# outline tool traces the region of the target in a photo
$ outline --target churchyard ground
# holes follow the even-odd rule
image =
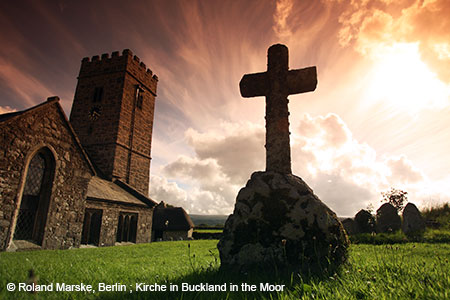
[[[285,276],[281,274],[225,274],[218,272],[220,262],[216,246],[218,240],[199,240],[193,241],[160,242],[147,244],[86,249],[58,250],[50,250],[10,253],[0,253],[0,299],[450,299],[450,243],[411,243],[378,245],[354,244],[350,247],[348,264],[344,265],[340,273],[327,278],[303,278],[297,275]],[[81,292],[39,292],[35,294],[27,292],[7,292],[7,283],[13,283],[17,286],[26,281],[35,281],[41,285],[60,284],[92,285],[97,293]],[[226,284],[228,292],[181,292],[183,283],[195,288],[200,288],[202,283],[221,285]],[[179,287],[179,292],[166,292],[136,291],[139,282],[151,288],[174,285]],[[123,292],[115,291],[98,292],[99,283],[112,285],[116,283],[124,284],[127,290]],[[265,288],[264,283],[280,287],[284,285],[282,292],[274,292],[260,291]],[[256,291],[241,291],[243,283],[256,286]],[[31,268],[36,274],[36,278],[28,279],[28,273]],[[239,291],[229,291],[231,283],[239,286]]]

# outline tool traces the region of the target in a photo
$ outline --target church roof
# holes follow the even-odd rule
[[[10,120],[12,121],[30,113],[35,113],[39,110],[44,110],[47,106],[52,105],[56,105],[57,109],[61,116],[65,124],[68,127],[69,131],[73,137],[76,144],[89,167],[93,175],[97,174],[93,165],[87,155],[79,140],[64,111],[59,103],[60,98],[57,96],[47,98],[47,101],[44,102],[32,107],[25,110],[3,114],[0,115],[0,122],[6,122]]]
[[[13,112],[2,114],[0,116],[0,122],[6,121],[7,120],[17,115],[19,115],[25,111],[20,111],[18,112]]]
[[[167,207],[165,208],[161,207],[157,207],[154,212],[153,219],[153,230],[172,231],[190,230],[194,225],[190,217],[182,207]]]
[[[121,204],[148,207],[156,206],[157,203],[134,189],[130,186],[118,180],[112,181],[101,178],[97,175],[102,173],[98,171],[90,160],[73,128],[59,103],[59,97],[49,97],[46,101],[30,108],[20,111],[3,114],[0,115],[0,123],[11,121],[12,123],[23,116],[31,113],[35,113],[41,110],[46,110],[49,105],[55,105],[63,120],[73,137],[76,144],[94,176],[91,179],[88,187],[87,196],[88,200],[94,200],[108,202],[116,202]]]
[[[124,183],[119,180],[115,180],[114,182],[95,176],[91,178],[88,188],[87,195],[87,200],[94,200],[106,202],[113,202],[130,205],[137,206],[151,207],[156,206],[157,203],[135,190],[131,187]]]

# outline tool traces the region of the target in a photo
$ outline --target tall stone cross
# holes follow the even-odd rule
[[[273,171],[285,174],[291,174],[290,142],[288,101],[287,95],[309,92],[315,90],[317,83],[317,74],[316,67],[310,67],[302,69],[289,70],[288,63],[288,49],[285,45],[277,44],[271,46],[268,50],[268,62],[267,71],[262,73],[247,74],[243,76],[240,82],[240,92],[243,97],[249,97],[266,96],[266,171]]]

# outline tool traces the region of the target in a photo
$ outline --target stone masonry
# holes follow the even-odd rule
[[[110,58],[108,54],[83,59],[80,71],[72,109],[70,117],[70,121],[92,161],[108,179],[118,178],[135,188],[144,195],[148,195],[149,172],[151,157],[151,146],[156,92],[158,79],[137,56],[133,56],[132,51],[125,49],[120,56],[118,52],[113,52]],[[140,108],[135,105],[139,94],[142,98],[142,104]],[[96,90],[101,90],[100,96],[95,99]],[[94,118],[93,111],[97,114]]]
[[[112,246],[116,243],[117,226],[119,214],[122,211],[134,213],[138,214],[138,222],[136,236],[136,243],[147,243],[151,242],[151,235],[150,235],[152,224],[153,210],[149,210],[147,206],[142,205],[141,207],[133,206],[131,207],[123,204],[94,201],[88,199],[86,206],[88,208],[100,209],[103,211],[101,229],[99,242],[98,246]]]
[[[52,192],[49,204],[47,222],[42,247],[50,249],[76,247],[80,246],[81,231],[82,231],[86,192],[89,181],[94,172],[92,166],[83,154],[81,147],[69,124],[59,103],[59,98],[49,98],[47,102],[30,109],[21,114],[14,115],[0,123],[0,210],[2,214],[0,221],[0,249],[4,249],[11,245],[16,224],[12,221],[16,219],[20,205],[18,192],[24,184],[26,167],[36,151],[42,148],[49,149],[55,162],[53,186],[51,186]]]
[[[151,145],[156,91],[158,79],[130,50],[124,50],[121,56],[118,52],[83,59],[69,122],[59,103],[59,97],[51,97],[46,102],[25,110],[0,115],[0,250],[14,251],[18,249],[65,249],[86,244],[98,246],[110,246],[116,243],[145,243],[151,241],[153,210],[157,203],[148,198]]]

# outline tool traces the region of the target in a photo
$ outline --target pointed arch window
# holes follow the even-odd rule
[[[28,240],[41,245],[43,240],[49,205],[55,165],[54,157],[49,149],[43,148],[36,153],[31,160],[28,166],[23,192],[15,229],[14,240]]]
[[[138,213],[120,212],[119,214],[117,231],[116,242],[131,242],[135,243],[136,241],[137,225]]]

